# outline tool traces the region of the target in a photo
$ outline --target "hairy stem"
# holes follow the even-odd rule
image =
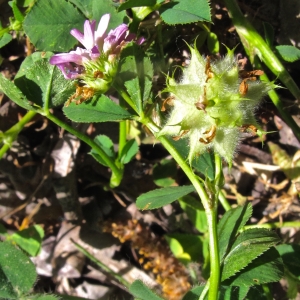
[[[208,299],[211,300],[215,300],[218,298],[218,294],[220,278],[220,274],[219,253],[217,235],[217,209],[216,200],[213,198],[217,195],[212,195],[212,200],[209,196],[205,188],[186,161],[178,152],[177,150],[165,136],[158,137],[158,139],[175,160],[187,176],[195,188],[201,200],[205,210],[207,218],[209,238],[210,258],[210,285]],[[154,124],[149,122],[145,124],[154,134],[158,132],[159,128]]]

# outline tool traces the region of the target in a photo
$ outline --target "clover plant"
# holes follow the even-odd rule
[[[248,71],[241,68],[233,49],[227,49],[225,57],[216,57],[208,53],[199,53],[196,42],[189,46],[190,56],[187,66],[165,71],[164,101],[158,105],[156,92],[152,85],[158,60],[152,59],[149,47],[153,43],[161,52],[161,22],[169,26],[199,22],[206,29],[211,20],[209,1],[203,0],[163,1],[159,0],[135,1],[128,0],[118,6],[116,11],[111,1],[88,1],[40,0],[33,3],[22,22],[22,29],[38,50],[25,59],[13,82],[0,75],[0,89],[14,102],[29,111],[20,122],[0,136],[3,145],[0,151],[1,158],[22,129],[36,114],[40,114],[80,139],[91,147],[91,154],[97,162],[111,169],[109,188],[116,188],[121,182],[125,164],[129,163],[138,151],[137,142],[132,139],[127,140],[127,125],[129,121],[138,122],[162,144],[186,175],[191,184],[184,186],[165,186],[167,181],[161,181],[162,188],[140,195],[137,199],[137,207],[143,210],[159,208],[177,200],[196,227],[203,235],[197,242],[208,245],[208,250],[198,249],[199,257],[204,257],[204,285],[195,286],[182,299],[246,299],[262,289],[252,289],[281,279],[285,265],[281,258],[290,248],[279,247],[279,253],[275,246],[281,241],[274,231],[254,226],[250,228],[244,227],[253,213],[251,204],[231,208],[221,190],[223,183],[223,164],[232,165],[235,153],[244,132],[260,136],[264,134],[256,118],[257,107],[267,94],[276,95],[275,84],[263,78],[264,72],[260,69]],[[252,63],[257,53],[263,61],[297,98],[300,94],[299,89],[274,53],[241,14],[235,0],[224,0]],[[119,149],[115,151],[111,140],[104,136],[98,136],[93,140],[55,115],[52,111],[61,109],[70,121],[88,123],[114,121],[119,123]],[[36,279],[31,273],[26,282],[5,272],[6,266],[2,260],[0,267],[4,277],[11,280],[1,280],[0,296],[10,299],[24,299]],[[101,262],[96,262],[128,288],[130,293],[139,299],[162,299],[139,280],[130,285]],[[158,40],[150,40],[148,34],[141,35],[139,24],[156,11]],[[184,243],[184,238],[175,235],[167,238],[178,246],[172,249],[179,259],[191,260],[195,255]],[[1,243],[1,257],[6,253],[16,253],[16,249],[6,243]],[[299,139],[299,129],[285,112],[284,116]],[[217,212],[220,205],[227,211],[219,221]],[[33,265],[21,257],[24,268],[31,269]],[[131,10],[133,16],[130,21],[124,10]],[[277,97],[273,98],[276,106],[283,108]],[[117,95],[119,101],[115,102],[110,99],[111,94]],[[81,44],[73,50],[76,42],[72,36]],[[26,299],[36,299],[33,294]],[[2,29],[4,39],[7,31]],[[77,245],[85,254],[89,254]],[[178,69],[182,74],[177,76]],[[13,263],[15,258],[9,257]]]

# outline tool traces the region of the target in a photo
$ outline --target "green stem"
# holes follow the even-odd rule
[[[118,156],[119,161],[121,157],[121,154],[126,143],[127,139],[127,120],[123,120],[125,121],[120,121],[119,126],[119,141]],[[119,103],[122,108],[126,109],[125,103],[123,99],[121,99],[123,98],[119,99]]]
[[[208,222],[209,243],[210,251],[210,277],[209,300],[215,300],[218,298],[218,294],[220,279],[220,271],[219,254],[217,234],[217,195],[211,195],[211,200],[208,195],[207,191],[200,182],[198,177],[194,173],[190,166],[187,164],[185,159],[179,154],[177,150],[165,136],[159,136],[158,139],[175,160],[187,176],[195,188],[201,200],[205,210]],[[116,82],[114,85],[115,88],[126,102],[140,115],[140,122],[147,126],[154,135],[158,133],[160,129],[152,122],[141,113],[139,112],[129,96]],[[217,193],[221,184],[222,174],[222,163],[220,157],[217,157],[216,172],[216,178],[215,182],[217,185]]]
[[[214,199],[210,199],[207,192],[204,187],[200,182],[198,178],[193,171],[184,158],[179,154],[177,150],[165,136],[159,136],[157,138],[172,156],[187,176],[195,188],[201,200],[205,210],[207,218],[209,239],[210,259],[210,282],[209,295],[208,300],[215,300],[218,298],[218,294],[220,279],[220,274],[219,253],[217,235],[217,207]],[[145,124],[154,134],[158,132],[159,128],[154,124],[149,122]],[[214,195],[211,196],[214,198]]]
[[[27,123],[29,123],[36,114],[36,112],[34,111],[28,111],[22,118],[18,123],[13,126],[4,133],[3,134],[3,141],[4,145],[1,147],[0,152],[0,160],[3,156],[11,146],[12,143],[17,137],[20,132],[24,127]]]
[[[0,159],[2,159],[3,155],[10,149],[10,145],[8,144],[4,144],[0,149]]]
[[[216,189],[217,189],[216,194],[216,202],[217,200],[220,189],[223,185],[224,178],[223,176],[222,161],[220,155],[216,154],[214,155],[215,159],[215,179],[214,181]]]
[[[219,195],[219,200],[221,204],[225,210],[225,211],[229,211],[231,208],[231,206],[225,196],[222,190],[221,192],[220,190]]]
[[[218,299],[218,295],[220,280],[220,266],[219,251],[217,231],[217,205],[214,205],[211,209],[209,214],[208,215],[206,210],[206,212],[208,227],[209,238],[210,260],[210,283],[208,297],[209,300],[213,300]]]
[[[300,141],[300,131],[298,126],[294,119],[291,116],[284,108],[282,102],[281,102],[279,97],[275,90],[274,89],[270,91],[269,90],[268,94],[270,98],[276,107],[280,114],[287,124],[292,130],[297,139]],[[262,69],[262,65],[257,57],[255,57],[253,62],[258,69]],[[268,77],[264,72],[264,74],[260,76],[260,79],[267,82],[271,82],[270,81]]]
[[[105,163],[111,170],[114,176],[114,182],[110,182],[111,187],[113,187],[117,186],[120,182],[122,178],[123,172],[123,170],[119,168],[118,167],[115,163],[102,149],[99,145],[98,145],[91,139],[79,131],[67,124],[62,121],[55,116],[49,113],[45,115],[49,120],[50,120],[59,126],[75,136],[90,146],[93,150],[97,152],[97,153]]]
[[[257,54],[261,54],[262,59],[267,66],[274,74],[280,78],[280,79],[297,99],[300,99],[300,91],[297,85],[291,77],[280,61],[267,44],[248,20],[244,16],[241,11],[236,1],[237,0],[224,0],[227,8],[232,19],[234,25],[237,31],[241,38],[245,40],[248,45],[250,49],[253,49],[253,55]]]
[[[269,284],[263,284],[262,286],[265,296],[267,300],[273,300],[273,294],[270,288]]]
[[[206,296],[206,295],[208,292],[210,287],[210,283],[209,280],[208,280],[199,298],[199,300],[204,300]]]
[[[124,121],[120,121],[119,126],[119,142],[118,157],[120,161],[122,151],[126,143],[127,129],[127,122],[126,120]]]
[[[250,59],[253,63],[256,53],[260,56],[269,69],[276,75],[290,91],[296,99],[300,100],[300,90],[288,72],[277,57],[272,51],[268,45],[258,33],[255,29],[243,15],[238,5],[235,0],[224,0],[227,8],[232,19],[234,25],[239,35],[244,46],[250,57]],[[278,97],[275,103],[276,107],[283,111],[283,106]],[[283,117],[287,124],[290,122],[291,117],[287,114],[283,114]],[[297,125],[297,129],[294,133],[299,141],[299,134],[297,134],[299,128]]]
[[[73,240],[71,239],[72,241],[80,251],[92,261],[94,262],[106,272],[110,275],[117,279],[118,281],[128,289],[129,289],[130,285],[130,283],[121,276],[120,275],[116,273],[99,260],[97,259],[86,250],[80,245]]]
[[[137,110],[136,106],[128,94],[115,80],[113,86],[117,91],[120,95],[128,104],[136,113],[142,117],[140,112]]]
[[[52,67],[51,72],[51,77],[47,84],[45,95],[45,101],[43,109],[44,109],[44,113],[45,115],[49,115],[50,114],[49,109],[51,97],[51,91],[53,79],[54,71],[54,69],[56,68]]]

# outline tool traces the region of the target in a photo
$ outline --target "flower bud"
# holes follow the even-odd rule
[[[209,57],[203,58],[197,50],[190,47],[191,57],[188,67],[184,68],[181,80],[177,83],[173,77],[167,76],[167,88],[163,91],[171,93],[168,99],[172,99],[172,103],[173,107],[165,124],[158,135],[171,135],[175,141],[181,138],[188,139],[189,143],[189,153],[188,157],[190,164],[194,158],[207,151],[213,150],[227,161],[231,165],[236,148],[241,139],[243,132],[247,131],[255,134],[259,127],[254,114],[257,107],[263,96],[272,89],[272,85],[268,83],[257,80],[257,76],[262,75],[262,71],[258,70],[247,72],[239,70],[238,62],[232,51],[228,49],[228,53],[224,58],[213,60]]]
[[[117,72],[119,56],[122,49],[128,42],[135,40],[136,36],[133,34],[129,34],[128,25],[122,24],[108,33],[106,32],[110,18],[110,14],[104,14],[100,20],[97,30],[95,29],[96,21],[92,21],[86,20],[84,24],[84,34],[76,29],[72,29],[70,33],[86,48],[77,47],[77,49],[68,53],[57,54],[51,57],[50,64],[56,65],[62,72],[66,79],[80,79],[81,85],[77,87],[75,94],[70,97],[66,105],[75,99],[78,104],[90,98],[95,94],[103,94],[110,88]],[[136,41],[139,45],[144,42],[144,38],[141,38]]]

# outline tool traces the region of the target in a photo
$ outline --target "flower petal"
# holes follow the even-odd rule
[[[58,64],[57,66],[61,71],[66,79],[74,79],[79,77],[80,75],[76,69],[70,64],[72,63],[64,63],[62,64]]]
[[[93,48],[95,42],[94,39],[95,26],[96,22],[94,21],[92,21],[86,20],[84,24],[84,41],[83,46],[84,44],[85,48],[89,50]]]
[[[109,52],[113,53],[119,44],[124,41],[125,37],[127,33],[128,27],[126,24],[121,24],[121,25],[116,28],[117,29],[111,30],[108,34],[108,36],[104,39],[103,50],[105,53],[109,51]]]
[[[146,39],[144,37],[140,37],[136,42],[139,46],[140,45],[144,43]]]
[[[96,22],[94,21],[92,21],[86,20],[84,24],[84,34],[83,34],[77,29],[72,29],[70,32],[70,34],[74,36],[85,48],[89,50],[93,48],[95,42],[94,39],[94,35]]]
[[[72,34],[82,45],[84,42],[84,37],[83,33],[82,33],[77,29],[72,29],[70,32],[71,36]]]
[[[110,18],[110,14],[106,14],[102,16],[99,22],[97,30],[95,33],[95,38],[97,42],[97,39],[103,37],[107,29],[109,22]]]
[[[110,14],[104,14],[100,20],[97,30],[95,33],[95,43],[97,46],[100,54],[101,51],[102,52],[103,45],[105,37],[107,36],[106,32],[110,18]]]
[[[128,30],[128,26],[126,24],[122,24],[120,25],[115,29],[110,31],[108,35],[112,35],[115,36],[116,40],[119,41],[120,39],[124,39]]]
[[[75,53],[60,53],[62,54],[57,54],[51,57],[49,62],[51,63],[49,64],[55,65],[67,63],[73,62],[80,65],[82,64],[82,56],[79,55]]]

